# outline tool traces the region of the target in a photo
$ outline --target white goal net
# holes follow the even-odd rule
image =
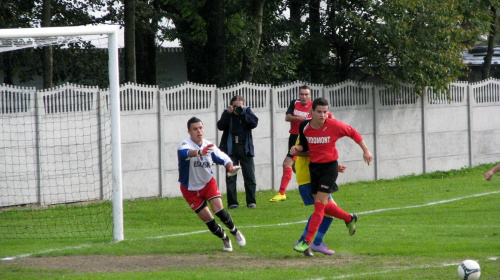
[[[26,48],[34,48],[51,45],[65,45],[82,42],[82,36],[96,35],[105,37],[108,48],[109,79],[107,88],[92,87],[73,84],[67,84],[44,90],[28,87],[1,85],[0,91],[0,238],[24,238],[33,239],[56,238],[108,238],[112,236],[115,241],[123,240],[123,217],[122,208],[119,103],[117,35],[118,26],[81,26],[77,27],[65,27],[18,29],[0,29],[0,55]]]

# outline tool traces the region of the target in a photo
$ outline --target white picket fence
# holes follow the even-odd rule
[[[218,143],[222,133],[217,130],[216,123],[233,95],[242,95],[259,119],[259,125],[253,132],[256,156],[255,160],[258,190],[278,189],[282,172],[282,163],[287,151],[289,123],[285,122],[285,112],[291,100],[298,97],[298,88],[305,83],[311,87],[313,98],[324,97],[331,103],[330,109],[336,118],[351,125],[363,135],[365,142],[374,154],[374,163],[368,167],[363,161],[360,148],[350,139],[341,139],[337,144],[341,162],[349,167],[339,178],[340,183],[367,180],[385,179],[440,170],[457,169],[500,161],[500,80],[490,79],[476,83],[455,82],[449,85],[449,93],[436,92],[427,87],[422,95],[417,95],[410,84],[396,88],[348,81],[335,85],[326,86],[299,81],[275,87],[248,83],[243,83],[223,88],[207,85],[188,83],[168,88],[130,84],[121,85],[121,121],[123,192],[125,199],[156,196],[167,197],[180,196],[176,153],[179,142],[188,136],[186,124],[190,117],[195,116],[203,120],[207,139]],[[23,88],[4,85],[0,88],[0,129],[4,129],[0,140],[0,183],[0,206],[35,203],[52,204],[97,199],[109,199],[109,102],[108,90],[68,84],[51,90],[38,91],[33,88]],[[70,151],[77,146],[92,150],[94,155],[78,161],[94,161],[85,164],[86,168],[79,168],[77,160],[75,167],[61,173],[57,156],[40,156],[41,152],[57,145],[62,145]],[[76,127],[82,129],[62,144],[58,136],[66,127]],[[97,187],[99,192],[74,194],[79,185]],[[216,174],[222,193],[226,191],[222,167],[218,167]],[[61,194],[43,196],[55,183]],[[18,178],[14,187],[8,174],[14,174]],[[241,174],[238,179],[238,190],[244,190]],[[18,141],[5,142],[13,134],[17,135]],[[293,179],[288,189],[294,189],[298,186]],[[89,174],[100,174],[93,179],[88,179]],[[87,139],[82,143],[78,141],[79,137]],[[16,199],[4,198],[16,194]],[[16,131],[10,131],[17,122]]]

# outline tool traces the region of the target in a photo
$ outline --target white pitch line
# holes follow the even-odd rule
[[[484,196],[494,194],[500,193],[500,191],[494,191],[490,192],[461,197],[452,199],[444,200],[418,205],[399,207],[388,208],[366,211],[358,213],[359,215],[376,213],[380,212],[389,211],[401,210],[415,208],[425,207],[440,204],[452,202],[465,199]],[[50,249],[43,251],[36,252],[10,257],[5,257],[0,259],[0,261],[6,261],[13,260],[19,258],[25,258],[30,256],[43,254],[58,251],[73,249],[78,249],[88,247],[91,245],[81,245],[75,246],[62,248]],[[159,239],[172,237],[183,236],[202,233],[208,232],[208,230],[201,230],[203,231],[198,231],[183,233],[173,234],[161,236],[151,237],[146,238],[126,239],[129,241],[134,241],[148,239]],[[252,228],[284,226],[303,223],[307,223],[307,219],[302,221],[291,222],[285,223],[281,223],[269,225],[247,226],[240,226],[240,228]]]
[[[500,191],[494,191],[485,193],[477,194],[476,194],[468,196],[439,201],[418,205],[409,206],[401,207],[397,207],[381,209],[374,210],[357,213],[360,214],[368,214],[382,212],[386,211],[399,210],[409,209],[416,208],[431,206],[446,203],[453,202],[465,199],[484,196],[494,194],[499,194],[500,192]]]
[[[454,263],[450,264],[428,265],[422,265],[409,267],[399,268],[395,268],[377,271],[375,272],[368,272],[364,273],[350,274],[338,276],[326,277],[310,279],[308,280],[319,280],[336,279],[340,279],[353,278],[363,276],[367,276],[379,274],[392,273],[396,270],[407,270],[412,269],[433,268],[437,268],[453,266],[457,266],[460,264],[458,263]]]
[[[20,258],[24,258],[29,257],[34,255],[50,253],[52,252],[59,251],[67,250],[72,249],[78,249],[90,247],[90,245],[83,244],[83,245],[74,246],[61,248],[50,249],[42,251],[25,254],[20,255],[12,257],[5,257],[0,259],[0,261],[7,261],[16,259]]]

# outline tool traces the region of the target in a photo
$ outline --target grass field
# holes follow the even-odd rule
[[[464,259],[478,260],[482,270],[481,279],[500,279],[500,174],[496,174],[491,181],[486,181],[483,174],[494,165],[483,165],[475,168],[370,182],[361,182],[342,185],[334,197],[338,204],[348,212],[358,213],[357,233],[350,237],[343,221],[335,220],[324,240],[337,254],[328,257],[317,252],[313,258],[307,258],[291,249],[301,234],[312,208],[301,205],[299,191],[289,191],[287,201],[276,203],[267,202],[275,193],[270,191],[258,191],[256,209],[241,208],[229,210],[236,224],[246,236],[247,246],[239,248],[233,239],[234,252],[222,252],[222,242],[208,232],[206,227],[190,209],[182,198],[166,199],[147,199],[124,202],[125,240],[115,244],[107,240],[76,240],[72,239],[54,240],[0,239],[0,279],[253,279],[457,279],[457,265]],[[240,201],[245,195],[239,194]]]

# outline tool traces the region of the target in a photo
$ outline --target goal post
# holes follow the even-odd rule
[[[111,151],[112,173],[112,204],[113,226],[113,241],[118,242],[124,240],[123,224],[122,179],[121,156],[120,115],[119,85],[118,32],[121,26],[115,25],[98,25],[96,26],[47,27],[37,28],[26,28],[0,29],[0,41],[7,39],[34,38],[40,39],[39,41],[33,40],[34,44],[25,44],[17,45],[0,44],[0,52],[10,51],[22,48],[28,48],[52,45],[57,44],[65,37],[71,37],[91,35],[107,35],[108,49],[109,84],[110,98],[111,132]]]

